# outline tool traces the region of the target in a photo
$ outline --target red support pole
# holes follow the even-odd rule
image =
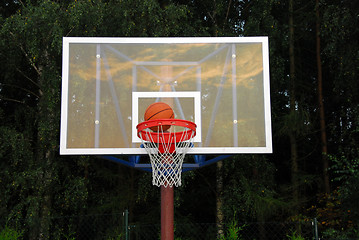
[[[166,186],[168,187],[161,186],[161,240],[174,240],[174,187],[172,187]]]

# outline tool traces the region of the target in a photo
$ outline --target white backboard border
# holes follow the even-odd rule
[[[196,147],[189,150],[187,154],[257,154],[272,153],[272,136],[271,117],[270,94],[269,54],[268,43],[268,37],[205,37],[165,38],[126,38],[78,37],[63,37],[62,80],[61,120],[60,139],[60,155],[142,155],[147,154],[144,148],[67,148],[67,124],[68,112],[69,62],[69,47],[71,43],[162,43],[166,44],[175,43],[261,43],[263,55],[263,84],[264,98],[266,146],[264,147]],[[188,96],[195,98],[195,101],[198,101],[198,97],[193,97],[200,93],[190,92]],[[132,138],[136,143],[139,139],[134,134],[138,131],[132,131]],[[199,118],[194,121],[201,130],[201,122]],[[201,132],[199,130],[196,142],[201,142]],[[134,100],[143,97],[143,95],[139,96],[134,93]],[[132,119],[138,119],[137,113],[133,113]],[[135,120],[132,124],[132,130],[137,124]],[[170,92],[172,98],[174,92]],[[200,118],[200,114],[194,115]],[[162,93],[156,92],[157,96]],[[164,96],[167,94],[163,92]],[[184,94],[179,92],[177,93]]]

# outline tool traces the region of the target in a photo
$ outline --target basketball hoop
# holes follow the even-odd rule
[[[177,119],[157,119],[143,122],[137,125],[137,134],[150,157],[152,170],[152,181],[153,185],[166,187],[175,185],[177,187],[181,185],[181,176],[183,160],[188,150],[193,144],[193,139],[196,134],[196,124],[189,121]]]

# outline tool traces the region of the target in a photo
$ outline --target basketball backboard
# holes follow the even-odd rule
[[[144,120],[144,112],[151,103],[162,101],[171,105],[175,113],[175,118],[193,121],[197,126],[197,134],[194,140],[194,147],[189,150],[188,154],[272,153],[270,102],[268,40],[267,37],[201,38],[70,38],[64,37],[63,45],[62,108],[60,154],[87,155],[147,154],[145,150],[140,147],[141,141],[137,136],[136,125]]]

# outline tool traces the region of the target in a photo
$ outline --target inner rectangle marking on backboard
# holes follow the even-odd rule
[[[136,127],[139,123],[140,116],[139,115],[139,99],[144,98],[153,98],[155,103],[156,98],[172,98],[176,99],[187,98],[192,98],[194,105],[194,122],[197,126],[196,135],[193,142],[201,142],[202,137],[201,136],[201,96],[199,91],[189,91],[187,92],[133,92],[132,95],[132,143],[141,143],[141,139],[137,135],[137,131]]]

